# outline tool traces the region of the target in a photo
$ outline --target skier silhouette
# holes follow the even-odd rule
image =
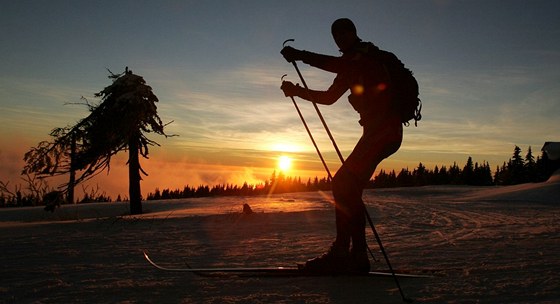
[[[314,67],[337,74],[332,84],[326,91],[307,89],[288,81],[283,82],[281,88],[286,96],[296,96],[319,104],[330,105],[336,102],[346,91],[350,90],[349,102],[360,115],[360,124],[364,129],[361,137],[351,153],[332,179],[332,191],[335,202],[336,230],[336,239],[325,254],[307,261],[304,267],[308,271],[325,273],[366,272],[370,270],[365,233],[365,206],[362,199],[363,190],[380,162],[394,153],[401,147],[403,129],[400,115],[392,105],[392,93],[388,86],[390,79],[388,72],[382,63],[372,59],[367,53],[379,49],[371,43],[363,42],[358,36],[354,23],[346,17],[335,21],[331,27],[332,36],[343,56],[337,57],[313,53],[288,46],[283,48],[281,53],[288,62],[301,61]]]

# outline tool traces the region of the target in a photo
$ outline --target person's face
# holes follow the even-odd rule
[[[349,49],[353,46],[357,39],[357,38],[356,34],[351,31],[345,30],[340,30],[332,33],[335,42],[339,49],[343,52]]]

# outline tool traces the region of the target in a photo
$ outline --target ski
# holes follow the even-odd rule
[[[284,276],[334,276],[337,274],[327,273],[315,273],[307,272],[296,267],[284,267],[280,266],[276,267],[222,267],[200,268],[182,267],[168,267],[162,266],[153,261],[148,254],[147,251],[143,251],[145,259],[154,267],[162,271],[175,272],[184,272],[202,275],[226,273],[232,274],[251,275]],[[373,271],[366,274],[338,274],[341,275],[354,275],[361,276],[384,277],[391,277],[393,276],[391,272]],[[431,278],[434,276],[420,274],[396,273],[395,276],[402,278]]]

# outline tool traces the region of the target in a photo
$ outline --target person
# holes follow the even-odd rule
[[[332,192],[335,203],[336,238],[329,250],[323,255],[307,261],[303,269],[313,272],[335,273],[358,272],[370,272],[370,267],[365,232],[365,206],[362,199],[363,190],[380,162],[397,151],[401,145],[403,128],[399,113],[392,104],[390,78],[386,69],[382,63],[367,54],[379,49],[372,43],[363,41],[358,37],[355,25],[349,18],[335,20],[331,27],[332,36],[342,55],[338,57],[313,53],[288,46],[283,48],[281,53],[288,62],[301,61],[314,67],[337,74],[332,84],[326,91],[307,89],[288,81],[282,83],[281,89],[286,96],[295,96],[323,105],[331,105],[350,89],[349,102],[359,114],[363,133],[353,150],[333,177],[332,182]]]

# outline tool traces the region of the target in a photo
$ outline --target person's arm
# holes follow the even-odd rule
[[[306,51],[303,51],[302,61],[305,63],[317,68],[330,72],[335,73],[341,73],[348,64],[344,58],[314,53]]]
[[[288,81],[283,82],[281,89],[284,91],[285,96],[296,96],[315,103],[320,104],[326,105],[330,105],[334,103],[346,92],[348,88],[342,84],[338,77],[337,77],[333,83],[328,89],[327,91],[322,91],[307,89],[294,84]]]
[[[348,63],[346,59],[342,57],[338,57],[327,55],[320,54],[302,50],[299,50],[289,46],[282,49],[281,53],[288,62],[301,61],[314,67],[330,72],[334,73],[338,73],[342,72],[345,67]]]

